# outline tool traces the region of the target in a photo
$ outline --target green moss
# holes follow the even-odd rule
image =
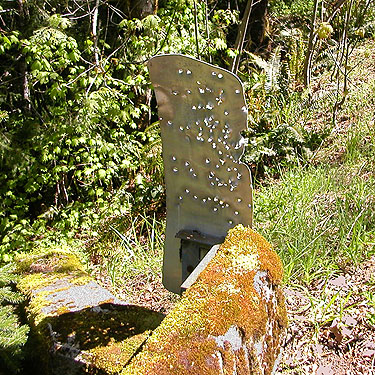
[[[72,285],[74,285],[78,286],[85,285],[91,281],[93,280],[92,277],[86,274],[80,274],[70,280],[69,280]]]
[[[30,301],[26,309],[29,321],[36,327],[47,317],[42,311],[44,307],[49,306],[54,303],[47,298],[50,295],[69,289],[69,285],[84,285],[91,279],[89,275],[81,270],[82,266],[75,268],[78,258],[71,254],[66,253],[58,254],[54,251],[35,255],[27,255],[24,261],[21,258],[19,261],[21,265],[18,269],[24,272],[21,279],[17,285],[17,287]],[[63,306],[57,306],[55,311],[51,311],[50,315],[56,315],[64,313],[69,309]],[[59,287],[59,281],[68,283],[68,286]],[[29,267],[28,271],[25,267],[26,263]]]
[[[45,319],[46,315],[41,312],[43,308],[51,305],[51,301],[47,300],[46,297],[52,292],[48,291],[41,291],[43,292],[39,292],[36,296],[34,296],[32,300],[26,309],[27,315],[28,313],[28,319],[30,323],[31,321],[34,327],[38,327],[41,322]]]
[[[36,253],[22,255],[18,259],[18,271],[22,276],[17,288],[29,297],[29,303],[26,307],[27,318],[33,327],[33,335],[36,340],[42,367],[48,369],[48,351],[53,347],[58,348],[73,340],[79,347],[88,364],[87,371],[92,374],[105,373],[105,374],[118,373],[131,358],[149,335],[151,331],[159,325],[164,316],[146,309],[132,306],[113,306],[112,299],[101,302],[102,311],[95,311],[89,308],[74,312],[71,311],[72,307],[64,300],[59,301],[59,293],[72,287],[88,284],[92,279],[84,270],[77,257],[64,249],[47,249]],[[51,330],[57,334],[51,338]]]
[[[201,274],[197,281],[184,295],[180,302],[155,331],[147,342],[143,351],[123,370],[122,375],[141,374],[167,374],[172,373],[178,375],[195,373],[200,374],[218,374],[220,362],[215,353],[219,350],[215,341],[208,337],[223,336],[231,326],[237,327],[244,335],[245,340],[258,339],[264,337],[268,347],[266,360],[264,364],[266,374],[270,372],[278,353],[279,333],[286,324],[286,312],[281,293],[276,294],[279,299],[277,311],[273,310],[272,299],[268,302],[258,294],[254,287],[254,278],[258,271],[266,271],[271,283],[277,287],[282,282],[283,272],[281,260],[264,238],[251,229],[239,225],[230,231],[215,257]],[[230,348],[220,350],[225,368],[229,370],[234,363],[244,366],[245,359],[234,355]],[[274,323],[272,338],[267,336],[266,325],[268,319]],[[253,354],[255,367],[257,355]]]
[[[32,291],[37,290],[35,289],[40,289],[54,282],[58,277],[57,275],[48,275],[41,273],[35,273],[23,277],[18,283],[17,286],[19,290],[27,296],[31,296]]]
[[[107,301],[101,301],[103,310],[98,313],[89,308],[76,312],[70,312],[71,307],[64,300],[58,301],[58,293],[74,286],[87,284],[93,279],[84,271],[77,257],[65,251],[60,252],[54,249],[32,254],[28,254],[18,259],[19,263],[18,271],[23,273],[18,287],[30,300],[26,310],[28,319],[33,326],[33,333],[39,343],[40,355],[44,362],[43,367],[48,368],[48,358],[45,354],[56,343],[51,341],[50,329],[57,333],[58,341],[62,344],[69,342],[73,338],[88,361],[88,372],[94,374],[102,372],[107,374],[118,373],[143,343],[150,331],[158,326],[164,316],[146,309],[127,306],[112,308],[112,299]],[[47,314],[43,312],[45,307],[49,307]],[[53,301],[48,298],[53,294]]]
[[[107,345],[102,347],[102,346],[97,347],[89,351],[88,354],[90,357],[91,367],[101,370],[107,374],[118,374],[131,359],[145,341],[152,331],[148,330],[147,331],[137,334],[119,342],[113,340]]]
[[[54,313],[57,315],[61,315],[67,313],[71,312],[70,311],[68,307],[66,306],[62,306],[58,308]]]
[[[28,318],[33,319],[36,327],[45,317],[41,310],[52,303],[46,297],[51,294],[60,292],[69,289],[69,286],[84,285],[88,283],[92,279],[83,269],[82,265],[76,256],[65,249],[59,249],[53,248],[40,250],[34,253],[20,255],[17,259],[17,268],[22,277],[17,285],[18,289],[30,299],[30,302],[27,311],[31,314]],[[57,306],[55,311],[51,311],[50,315],[56,315],[67,311],[69,307]],[[60,286],[65,282],[68,286]],[[47,287],[50,291],[46,291]]]
[[[18,273],[25,274],[42,272],[45,274],[52,272],[57,273],[67,273],[73,271],[84,271],[83,267],[79,259],[67,249],[55,248],[49,248],[45,249],[42,249],[32,253],[21,254],[16,259]]]

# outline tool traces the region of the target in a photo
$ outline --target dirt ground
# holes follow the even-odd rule
[[[289,319],[289,324],[281,361],[276,374],[346,375],[369,374],[375,374],[375,257],[373,257],[361,265],[348,271],[344,274],[308,288],[286,288],[285,293]]]

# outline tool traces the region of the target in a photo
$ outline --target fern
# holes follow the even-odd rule
[[[279,45],[272,54],[270,59],[271,60],[267,61],[256,55],[252,53],[244,51],[250,56],[252,62],[264,71],[266,75],[265,89],[267,92],[276,91],[280,88],[279,85],[279,80],[281,64],[281,49]]]
[[[23,296],[19,293],[12,291],[10,287],[4,287],[0,288],[0,304],[4,302],[6,302],[12,304],[17,304],[23,301]]]
[[[267,80],[265,84],[265,87],[266,91],[272,91],[280,89],[279,85],[279,81],[281,62],[281,48],[279,45],[272,54],[270,60],[268,64],[268,68],[266,71]]]
[[[13,274],[14,268],[14,266],[10,263],[0,268],[0,288],[5,286],[13,282],[14,279],[15,281],[15,275]]]
[[[305,49],[303,35],[301,29],[295,28],[289,29],[283,30],[280,34],[281,41],[284,46],[283,48],[287,51],[286,56],[289,70],[289,74],[290,80],[293,85],[293,89],[302,84],[303,80],[303,70],[305,54],[304,47]]]

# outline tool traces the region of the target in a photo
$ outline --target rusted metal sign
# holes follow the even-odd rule
[[[187,271],[182,269],[190,266],[181,262],[181,243],[190,239],[204,250],[223,240],[229,229],[240,223],[247,225],[252,225],[252,193],[250,172],[246,165],[242,164],[239,159],[243,152],[244,142],[240,132],[247,127],[247,109],[244,98],[242,83],[236,75],[228,71],[183,55],[160,55],[152,58],[148,65],[157,100],[163,148],[167,202],[167,221],[163,271],[163,282],[167,289],[178,293]]]

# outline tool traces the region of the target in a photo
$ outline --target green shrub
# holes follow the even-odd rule
[[[11,285],[15,283],[16,277],[12,272],[13,265],[9,264],[6,266],[0,267],[0,368],[7,371],[7,373],[16,373],[21,370],[22,348],[27,340],[29,329],[28,325],[21,325],[17,315],[15,312],[15,306],[23,300],[23,296],[12,290]]]

